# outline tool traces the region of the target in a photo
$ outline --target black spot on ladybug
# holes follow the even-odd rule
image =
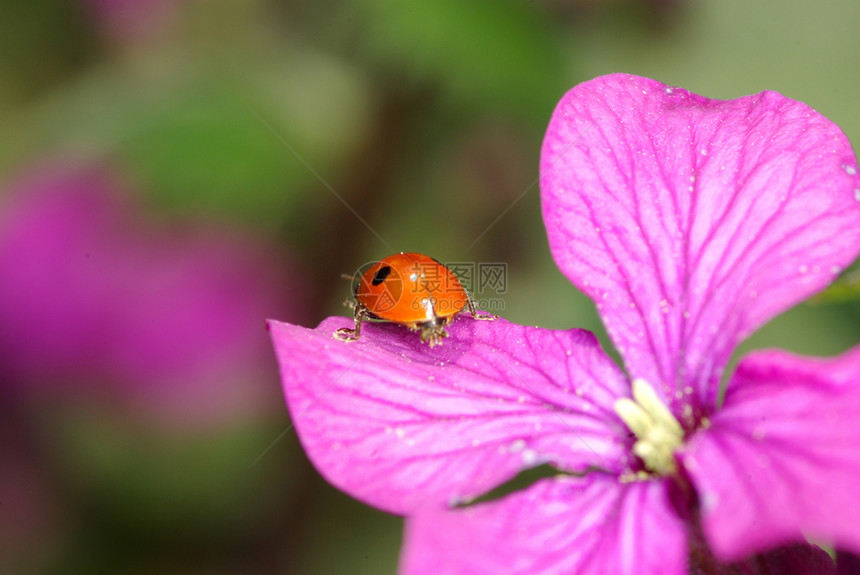
[[[374,276],[372,283],[373,286],[376,286],[382,283],[388,276],[392,270],[391,266],[386,265],[379,269]]]

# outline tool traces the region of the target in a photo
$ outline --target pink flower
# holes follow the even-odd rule
[[[552,254],[564,274],[593,299],[623,360],[626,374],[601,350],[593,334],[580,330],[554,331],[460,317],[442,348],[431,350],[398,326],[368,324],[359,343],[347,344],[332,339],[333,330],[351,324],[347,318],[329,318],[315,330],[270,321],[288,404],[301,441],[320,472],[337,487],[375,507],[407,517],[402,574],[556,574],[725,572],[725,564],[783,546],[756,559],[776,572],[832,572],[833,565],[822,551],[805,544],[804,535],[860,552],[860,526],[855,515],[860,471],[860,347],[834,359],[803,358],[779,351],[756,352],[743,359],[729,382],[724,401],[718,399],[722,373],[736,344],[767,320],[827,285],[860,251],[860,183],[855,155],[839,128],[807,106],[772,92],[726,101],[711,100],[643,78],[617,74],[582,83],[563,97],[548,127],[541,160],[543,210]],[[560,472],[509,495],[481,503],[467,504],[524,470],[546,462]]]
[[[265,384],[267,344],[261,321],[273,306],[300,317],[302,291],[275,272],[274,258],[248,239],[210,225],[155,225],[145,220],[107,170],[50,164],[31,172],[7,186],[0,227],[0,356],[4,384],[30,393],[69,393],[77,397],[89,394],[103,401],[116,400],[161,423],[200,425],[238,417],[256,417],[270,408],[272,398]]]

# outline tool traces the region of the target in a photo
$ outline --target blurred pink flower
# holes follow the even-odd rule
[[[84,0],[84,4],[90,9],[105,34],[119,41],[128,41],[146,37],[151,35],[165,27],[174,15],[178,7],[186,2],[180,0]]]
[[[263,319],[275,308],[299,318],[304,294],[296,279],[302,274],[278,274],[276,259],[249,240],[207,225],[170,226],[141,223],[145,218],[106,170],[43,166],[7,187],[0,224],[0,360],[5,380],[32,393],[37,388],[55,393],[61,388],[77,396],[88,393],[138,408],[177,424],[194,424],[269,410],[274,394],[264,382],[270,368]]]
[[[44,573],[52,558],[52,542],[62,523],[64,508],[55,485],[51,484],[50,473],[34,454],[36,450],[28,434],[22,431],[18,415],[6,404],[0,406],[0,573]]]

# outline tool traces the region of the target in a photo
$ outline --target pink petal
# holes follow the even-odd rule
[[[713,416],[710,428],[694,436],[680,456],[699,493],[702,507],[703,527],[715,553],[726,559],[733,559],[780,544],[802,540],[803,534],[817,541],[829,541],[844,549],[860,551],[860,523],[857,519],[858,483],[860,476],[860,390],[860,351],[859,347],[838,358],[825,360],[797,357],[786,352],[772,351],[753,354],[742,361],[727,393],[724,408]]]
[[[770,91],[729,101],[711,100],[643,78],[615,73],[578,85],[565,95],[555,111],[544,141],[541,164],[543,211],[552,253],[561,270],[596,303],[613,341],[617,344],[631,376],[647,378],[673,402],[708,408],[714,405],[723,368],[738,341],[777,314],[828,284],[860,252],[860,178],[851,145],[837,126],[807,106]]]
[[[403,575],[556,575],[565,574],[588,575],[662,574],[669,575],[686,573],[687,550],[685,528],[670,504],[667,483],[661,481],[620,484],[615,478],[600,474],[590,474],[582,478],[565,476],[539,482],[528,489],[500,500],[455,511],[427,510],[407,519],[405,541],[399,572]]]
[[[319,471],[338,488],[372,505],[396,513],[405,513],[427,504],[448,504],[468,500],[493,488],[525,469],[547,462],[569,471],[582,471],[591,466],[620,471],[629,445],[628,433],[611,408],[616,398],[629,394],[629,385],[589,331],[552,331],[520,326],[501,320],[480,323],[463,314],[449,327],[451,337],[436,349],[420,342],[417,334],[397,325],[364,325],[360,341],[346,344],[333,338],[334,329],[352,324],[347,318],[329,318],[315,330],[269,321],[290,411],[301,442]]]

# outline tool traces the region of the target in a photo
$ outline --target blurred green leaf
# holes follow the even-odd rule
[[[4,0],[0,5],[0,20],[3,24],[3,32],[0,36],[0,103],[7,99],[17,102],[31,98],[43,91],[54,87],[82,68],[96,55],[97,40],[88,34],[87,7],[84,2],[69,2],[65,0],[44,0],[37,2],[26,0]]]
[[[197,91],[166,102],[163,109],[154,108],[146,110],[135,119],[122,150],[129,166],[143,181],[161,205],[184,211],[193,210],[233,215],[246,219],[253,219],[269,212],[284,211],[289,204],[288,199],[297,184],[308,179],[302,166],[293,161],[257,116],[254,106],[247,99],[214,86],[194,86]],[[279,126],[284,138],[296,140],[296,135],[283,126]]]
[[[562,65],[554,32],[556,27],[533,5],[507,0],[478,0],[467,2],[456,0],[426,0],[406,2],[391,2],[383,0],[361,0],[359,5],[365,9],[368,29],[361,36],[371,58],[389,69],[400,83],[405,77],[421,85],[428,82],[441,85],[452,97],[480,110],[494,109],[531,118],[546,118],[565,86],[561,83]]]
[[[304,217],[302,208],[331,202],[331,195],[313,172],[333,182],[342,161],[357,147],[368,120],[367,104],[361,79],[332,59],[299,51],[286,56],[273,48],[234,56],[249,63],[241,72],[204,65],[197,59],[183,60],[178,54],[163,54],[156,72],[145,68],[103,68],[91,73],[32,106],[10,124],[0,125],[0,168],[13,168],[30,156],[72,154],[102,160],[106,157],[119,159],[157,211],[200,215],[241,222],[265,230],[281,229]]]
[[[274,431],[270,426],[245,424],[225,425],[202,431],[169,429],[98,409],[87,408],[54,414],[51,426],[55,456],[64,472],[84,495],[98,505],[97,514],[110,517],[109,522],[132,535],[151,537],[179,530],[195,537],[211,538],[242,534],[272,512],[273,505],[281,503],[296,486],[283,469],[284,452],[264,464],[252,465],[262,448],[271,442]]]
[[[327,484],[319,484],[308,494],[314,498],[313,513],[308,513],[300,528],[303,536],[302,553],[295,557],[291,570],[283,571],[289,573],[369,575],[386,575],[396,573],[399,550],[403,539],[403,519],[377,510],[354,499]]]

